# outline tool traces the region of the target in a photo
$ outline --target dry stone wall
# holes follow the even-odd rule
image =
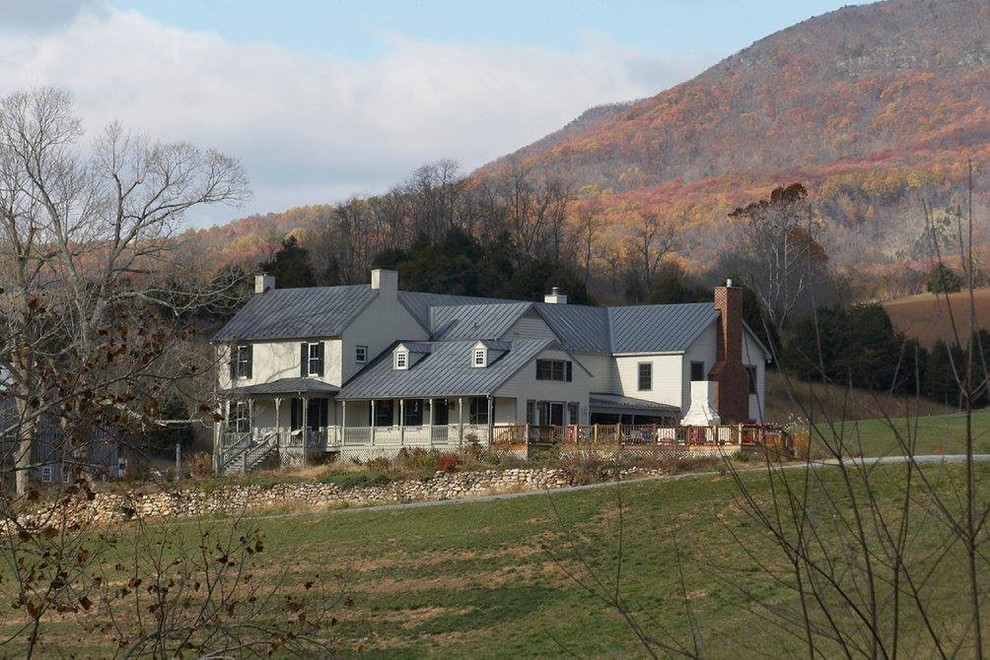
[[[307,510],[429,501],[438,501],[505,493],[559,489],[576,484],[576,477],[565,469],[541,468],[446,473],[437,471],[430,479],[392,482],[386,485],[343,489],[336,485],[312,482],[281,483],[270,486],[246,485],[231,485],[209,492],[190,488],[168,492],[147,493],[138,490],[118,493],[95,493],[91,499],[80,499],[60,504],[58,514],[78,523],[102,525],[136,518],[161,519],[217,514],[288,510]],[[599,474],[605,479],[657,476],[664,474],[664,470],[632,468]],[[52,515],[50,510],[22,517],[21,523],[27,527],[38,526]]]

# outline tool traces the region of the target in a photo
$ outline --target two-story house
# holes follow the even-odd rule
[[[212,338],[222,364],[217,383],[225,420],[216,427],[217,468],[233,463],[246,468],[263,460],[276,447],[365,457],[397,451],[401,446],[444,447],[471,441],[487,443],[508,429],[522,426],[553,438],[593,424],[637,423],[676,424],[688,414],[694,395],[702,423],[763,421],[763,374],[769,354],[741,320],[741,289],[729,285],[715,289],[715,302],[602,308],[567,304],[566,296],[555,290],[542,303],[401,291],[395,271],[373,270],[370,285],[278,290],[272,277],[258,275],[255,296]]]

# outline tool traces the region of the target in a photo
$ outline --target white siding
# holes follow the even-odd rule
[[[690,404],[691,377],[690,368],[691,362],[704,362],[704,376],[707,380],[708,373],[714,366],[717,360],[718,354],[717,344],[718,340],[718,328],[717,323],[713,323],[699,335],[684,354],[683,367],[683,373],[681,382],[682,394],[682,414],[686,413]]]
[[[280,342],[249,342],[252,347],[252,377],[249,379],[239,378],[231,385],[229,374],[230,345],[218,346],[218,356],[220,361],[219,374],[219,384],[222,389],[232,386],[239,387],[269,382],[280,379],[299,377],[301,373],[300,356],[300,344],[307,340],[293,340]],[[318,380],[335,384],[340,384],[332,380],[327,365],[333,361],[331,356],[332,342],[325,342],[324,377]]]
[[[766,369],[765,354],[755,339],[748,332],[744,331],[743,336],[743,346],[742,361],[744,365],[756,367],[756,394],[751,394],[749,398],[749,416],[753,420],[761,423],[765,421],[765,377]]]
[[[590,392],[603,392],[608,393],[616,391],[615,361],[610,355],[596,354],[582,354],[574,354],[575,360],[581,364],[589,373]]]
[[[498,339],[504,340],[525,339],[557,339],[557,337],[550,328],[537,313],[531,310],[525,314],[508,330]]]
[[[355,357],[356,345],[368,346],[368,362],[370,362],[397,340],[419,341],[428,339],[428,335],[394,296],[382,291],[375,299],[343,332],[340,345],[342,359],[341,361],[340,382],[345,382],[366,364],[357,363]]]
[[[681,354],[662,354],[648,355],[622,356],[615,359],[619,390],[615,393],[630,397],[680,407],[685,412],[681,383],[683,370],[682,365],[683,358]],[[639,363],[648,363],[652,365],[652,386],[650,390],[638,390]]]
[[[583,369],[575,363],[572,368],[572,382],[536,380],[536,359],[573,360],[566,352],[553,350],[545,350],[516,374],[496,392],[496,397],[514,398],[516,407],[514,421],[518,423],[526,423],[526,406],[527,400],[567,403],[576,401],[580,406],[580,423],[588,423],[588,394],[591,381]],[[509,421],[497,417],[497,422]]]

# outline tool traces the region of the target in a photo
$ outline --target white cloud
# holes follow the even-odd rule
[[[42,35],[0,34],[0,60],[15,64],[0,70],[0,90],[44,84],[68,88],[91,131],[114,118],[161,139],[187,139],[202,146],[215,146],[241,159],[251,176],[255,197],[248,208],[197,220],[201,222],[311,203],[332,202],[354,193],[376,193],[399,181],[418,165],[442,158],[456,158],[467,171],[554,131],[592,105],[650,95],[693,74],[710,62],[630,52],[591,36],[579,54],[491,45],[453,46],[419,42],[396,35],[388,36],[389,56],[370,63],[299,54],[266,44],[234,45],[213,33],[184,31],[154,22],[134,12],[111,11],[100,14],[83,12],[66,30]]]

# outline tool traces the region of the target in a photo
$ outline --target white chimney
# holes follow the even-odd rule
[[[565,294],[561,294],[558,287],[552,287],[551,293],[545,295],[544,302],[548,304],[567,304],[567,297]]]
[[[263,273],[255,276],[255,294],[263,294],[268,291],[275,289],[276,285],[276,280],[274,276]]]
[[[371,289],[378,290],[385,294],[395,295],[398,289],[398,275],[397,271],[385,269],[373,269],[371,272]]]

